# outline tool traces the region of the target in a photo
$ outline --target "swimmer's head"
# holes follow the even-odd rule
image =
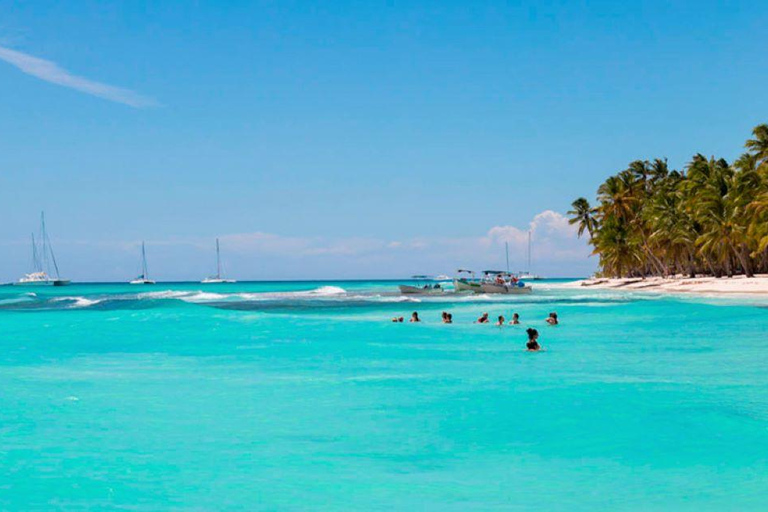
[[[536,329],[532,328],[528,328],[526,331],[528,335],[529,340],[535,340],[538,336],[538,332]]]

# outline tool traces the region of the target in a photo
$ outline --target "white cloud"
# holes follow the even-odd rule
[[[258,253],[296,258],[311,258],[333,256],[353,259],[373,256],[394,260],[406,257],[452,259],[458,264],[496,261],[503,253],[505,243],[509,244],[510,255],[518,266],[524,263],[528,241],[528,229],[531,229],[535,259],[543,261],[565,261],[575,258],[586,258],[590,253],[584,241],[577,238],[575,227],[568,224],[568,218],[557,212],[547,210],[535,215],[527,228],[506,225],[492,227],[485,234],[474,237],[421,237],[399,241],[391,241],[374,238],[344,238],[340,239],[317,237],[290,237],[260,232],[227,235],[221,237],[222,246],[226,246],[228,251],[244,254]]]
[[[23,72],[45,81],[73,89],[112,101],[139,108],[158,105],[155,100],[141,95],[133,91],[90,80],[86,78],[74,75],[53,62],[1,46],[0,47],[0,60],[6,61],[19,69]]]

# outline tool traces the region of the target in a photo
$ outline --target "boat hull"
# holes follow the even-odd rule
[[[399,289],[401,294],[408,295],[438,295],[444,293],[444,290],[441,288],[426,288],[414,286],[406,285],[399,285]]]
[[[129,282],[129,284],[134,285],[152,285],[157,283],[153,280],[145,279],[137,279]]]
[[[235,280],[225,279],[211,278],[209,279],[205,279],[201,281],[201,284],[227,284],[236,283],[236,281]]]
[[[481,283],[481,289],[483,293],[492,294],[511,294],[515,295],[522,294],[527,294],[532,292],[532,288],[529,286],[512,286],[493,283]]]
[[[456,292],[465,292],[482,293],[482,291],[480,283],[469,281],[465,279],[454,279],[453,283]]]

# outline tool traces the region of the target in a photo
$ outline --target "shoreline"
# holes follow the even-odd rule
[[[682,276],[637,278],[592,278],[569,283],[563,286],[575,288],[588,288],[673,293],[709,294],[730,296],[731,295],[768,296],[768,274],[761,274],[751,278],[743,276],[725,277],[718,278],[709,276],[691,278]]]

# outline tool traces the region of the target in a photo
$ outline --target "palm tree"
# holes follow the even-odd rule
[[[631,162],[627,168],[608,178],[598,187],[597,206],[593,208],[585,198],[576,199],[571,206],[569,224],[578,226],[579,237],[588,231],[594,254],[599,255],[602,274],[625,276],[663,275],[681,272],[694,276],[698,272],[708,272],[717,276],[740,273],[750,277],[757,271],[768,272],[768,124],[761,124],[753,130],[753,138],[746,142],[748,151],[731,165],[726,160],[695,154],[682,173],[669,169],[666,159],[638,160]]]
[[[591,207],[589,201],[582,197],[575,200],[572,204],[572,209],[567,213],[572,216],[569,220],[570,225],[578,224],[578,237],[581,237],[585,231],[588,233],[591,241],[596,225],[595,209]]]
[[[754,128],[752,134],[753,132],[754,139],[747,140],[745,147],[754,155],[758,162],[758,165],[768,164],[768,124],[761,124]]]

